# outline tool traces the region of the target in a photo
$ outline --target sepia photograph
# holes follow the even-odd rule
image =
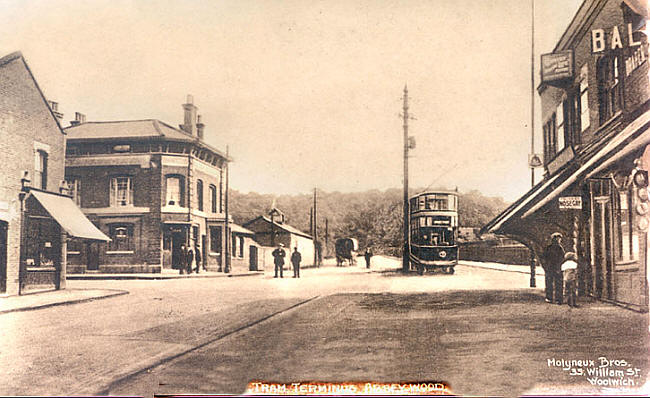
[[[650,291],[650,75],[646,0],[0,0],[0,396],[182,397],[187,396],[650,396]]]

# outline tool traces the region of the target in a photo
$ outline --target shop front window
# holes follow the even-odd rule
[[[616,259],[620,262],[629,262],[638,260],[639,256],[639,234],[634,225],[634,205],[635,207],[634,189],[627,189],[618,192],[618,203],[617,232],[617,244]]]
[[[60,229],[54,220],[40,216],[33,217],[27,215],[26,226],[26,235],[23,243],[25,247],[24,258],[25,265],[29,267],[53,267],[57,264],[60,257]]]

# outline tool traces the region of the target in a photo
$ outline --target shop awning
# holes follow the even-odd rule
[[[552,177],[539,183],[518,200],[482,228],[480,233],[498,232],[501,227],[516,215],[521,213],[525,208],[529,207],[520,217],[520,219],[530,216],[559,195],[573,184],[580,179],[585,179],[590,177],[632,152],[650,143],[650,111],[647,111],[632,122],[587,159],[582,159],[580,167],[576,171],[565,170],[558,173]]]
[[[52,217],[70,236],[85,239],[104,241],[110,241],[110,239],[95,226],[83,213],[69,197],[33,190],[29,192],[45,209]]]
[[[499,231],[500,227],[527,205],[529,204],[539,197],[543,191],[559,178],[560,174],[558,174],[553,177],[539,183],[518,200],[510,206],[494,219],[482,228],[480,234]]]
[[[590,177],[632,152],[650,143],[650,133],[647,128],[650,127],[650,111],[647,111],[636,119],[614,137],[604,146],[590,158],[584,162],[580,168],[573,173],[541,200],[524,213],[522,217],[525,218],[536,211],[563,192],[567,188],[579,179],[585,179]]]

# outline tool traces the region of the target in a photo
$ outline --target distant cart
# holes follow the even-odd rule
[[[336,252],[337,266],[344,266],[347,259],[347,264],[351,266],[356,264],[356,258],[359,247],[357,239],[353,238],[340,238],[335,241],[335,248]]]

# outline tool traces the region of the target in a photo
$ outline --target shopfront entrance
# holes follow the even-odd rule
[[[181,245],[185,244],[187,248],[188,242],[188,233],[189,229],[187,225],[166,225],[164,229],[163,240],[163,267],[167,269],[179,269],[181,254]]]
[[[613,258],[614,252],[613,248],[612,181],[609,179],[595,179],[589,180],[590,194],[590,212],[591,216],[590,223],[591,227],[590,229],[592,284],[592,291],[595,297],[603,299],[613,299],[613,293],[612,289],[613,281]]]

